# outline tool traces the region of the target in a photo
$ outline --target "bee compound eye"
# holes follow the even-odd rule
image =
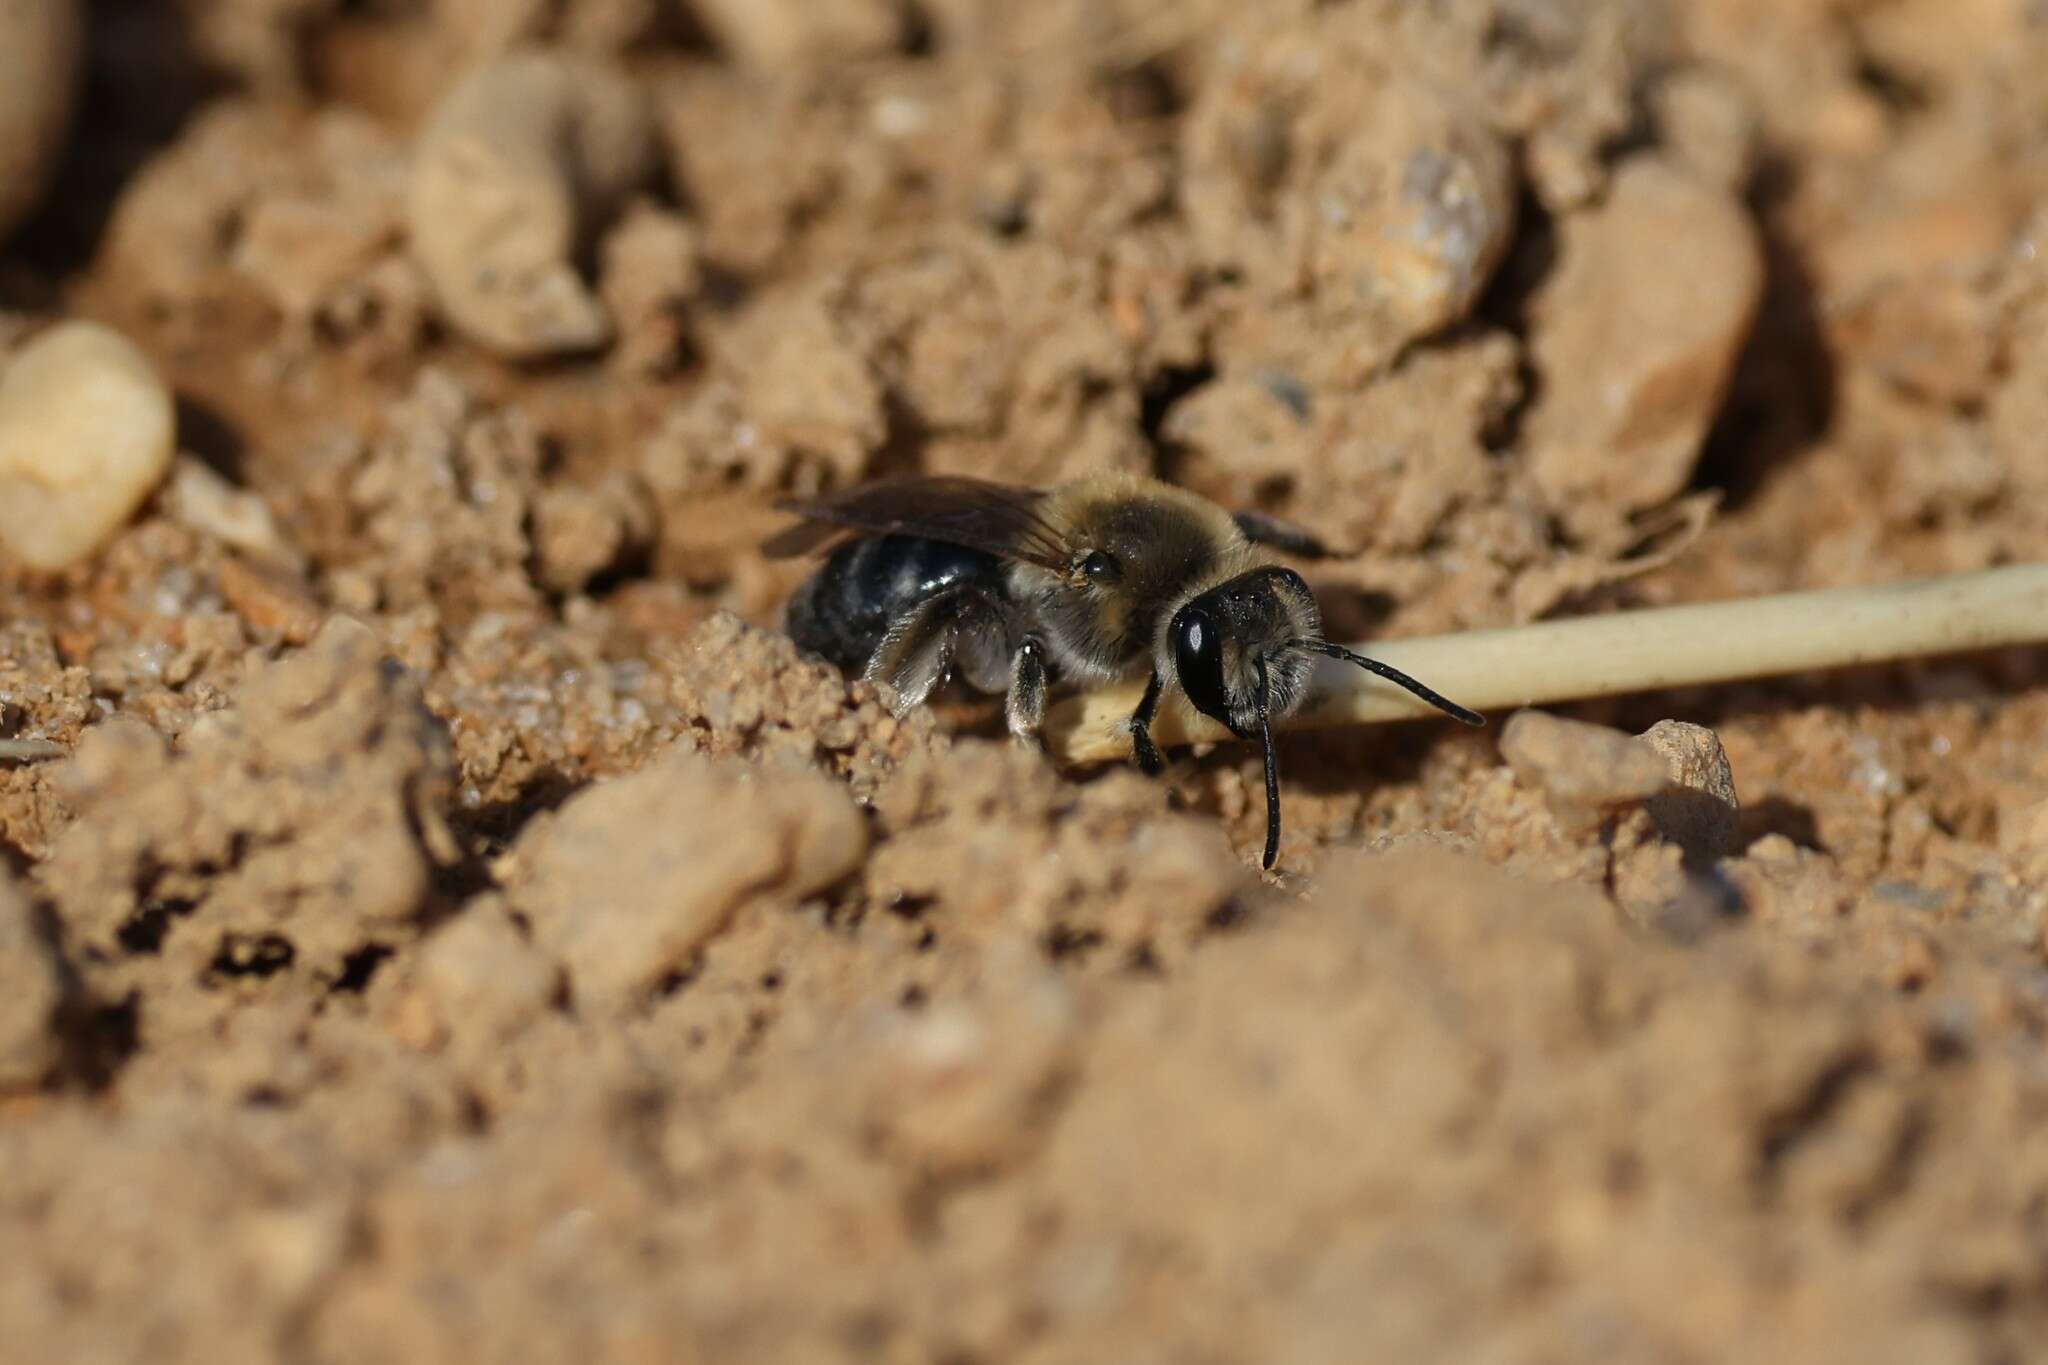
[[[1197,607],[1182,609],[1173,622],[1172,633],[1177,679],[1189,701],[1204,714],[1228,723],[1227,691],[1223,675],[1222,638],[1217,624],[1207,611]]]
[[[1100,582],[1116,578],[1120,573],[1120,567],[1116,559],[1106,552],[1100,550],[1089,553],[1082,561],[1080,567],[1083,574],[1091,580]]]

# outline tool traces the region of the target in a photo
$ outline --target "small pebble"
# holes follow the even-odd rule
[[[1544,793],[1555,809],[1584,813],[1646,800],[1663,790],[1667,782],[1666,764],[1657,752],[1629,735],[1607,727],[1555,717],[1541,712],[1526,711],[1515,714],[1503,729],[1500,750],[1520,779]]]
[[[1735,852],[1739,841],[1739,805],[1731,766],[1720,740],[1709,728],[1665,719],[1638,737],[1664,758],[1670,785],[1649,799],[1645,806],[1662,835],[1682,848],[1689,866],[1702,867]]]
[[[149,360],[122,335],[94,322],[68,322],[54,327],[28,344],[0,375],[0,550],[41,571],[62,569],[91,555],[132,515],[164,477],[174,452],[175,410],[171,394]]]
[[[457,83],[431,116],[415,150],[406,200],[410,248],[448,321],[472,341],[507,358],[532,359],[593,349],[614,339],[614,321],[578,270],[578,252],[655,171],[659,149],[650,111],[632,81],[608,66],[539,52],[504,58]]]
[[[304,569],[304,557],[285,539],[266,503],[254,493],[238,488],[197,458],[180,457],[166,490],[165,509],[179,523],[265,562],[299,571]]]
[[[1655,158],[1637,158],[1621,166],[1604,203],[1561,224],[1558,268],[1531,305],[1531,350],[1543,384],[1527,425],[1532,472],[1550,502],[1567,520],[1598,531],[1607,519],[1660,505],[1684,490],[1756,318],[1765,282],[1760,236],[1747,208],[1732,192]]]
[[[1323,218],[1308,263],[1321,293],[1328,298],[1371,298],[1403,341],[1430,335],[1465,317],[1476,304],[1515,232],[1519,183],[1511,153],[1481,117],[1423,86],[1400,88],[1380,112],[1382,116],[1341,143],[1313,189]]]

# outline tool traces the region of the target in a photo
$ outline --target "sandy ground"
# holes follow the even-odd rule
[[[1602,703],[1504,737],[1433,725],[1289,741],[1282,874],[1259,876],[1259,767],[1242,748],[1180,757],[1166,778],[1060,772],[959,704],[905,718],[773,633],[801,566],[761,558],[775,496],[923,469],[1037,482],[1135,468],[1305,523],[1343,551],[1306,568],[1339,638],[1416,633],[2048,559],[2048,16],[2024,0],[1472,0],[1468,3],[899,0],[107,0],[93,6],[83,115],[40,208],[0,249],[0,345],[63,316],[103,320],[141,344],[179,396],[180,474],[89,561],[48,574],[0,558],[0,737],[57,740],[70,760],[0,765],[0,1337],[19,1360],[1160,1362],[2013,1361],[2048,1358],[2048,669],[2033,651]],[[476,190],[445,95],[464,72],[511,70],[544,154]],[[516,238],[539,283],[470,300],[448,274]],[[1671,719],[1691,785],[1646,796],[1633,735]]]

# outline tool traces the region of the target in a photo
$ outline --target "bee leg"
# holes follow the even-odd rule
[[[1265,656],[1253,656],[1259,684],[1257,703],[1257,714],[1263,749],[1265,792],[1267,815],[1267,832],[1262,859],[1262,868],[1270,871],[1276,863],[1280,834],[1280,813],[1277,760],[1269,710],[1270,684]]]
[[[1010,682],[1006,700],[1006,716],[1009,732],[1020,741],[1038,735],[1044,715],[1048,682],[1044,648],[1036,636],[1027,636],[1017,648],[1012,658]]]
[[[958,590],[938,593],[893,621],[875,650],[863,675],[868,682],[889,685],[896,692],[895,713],[901,716],[923,704],[954,669],[959,629],[974,607],[969,594]]]
[[[1245,509],[1234,514],[1233,519],[1241,533],[1250,541],[1300,558],[1321,559],[1334,557],[1332,550],[1314,533],[1283,519],[1256,509]]]
[[[1156,713],[1162,695],[1162,680],[1156,669],[1151,676],[1141,702],[1128,723],[1131,734],[1135,758],[1141,770],[1149,776],[1157,776],[1164,771],[1164,762],[1148,730]]]

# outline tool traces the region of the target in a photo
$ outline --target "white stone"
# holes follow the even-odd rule
[[[174,453],[175,411],[172,395],[148,358],[121,334],[93,322],[67,322],[50,329],[20,351],[0,376],[0,550],[37,569],[58,570],[91,555],[134,513],[168,471]]]

